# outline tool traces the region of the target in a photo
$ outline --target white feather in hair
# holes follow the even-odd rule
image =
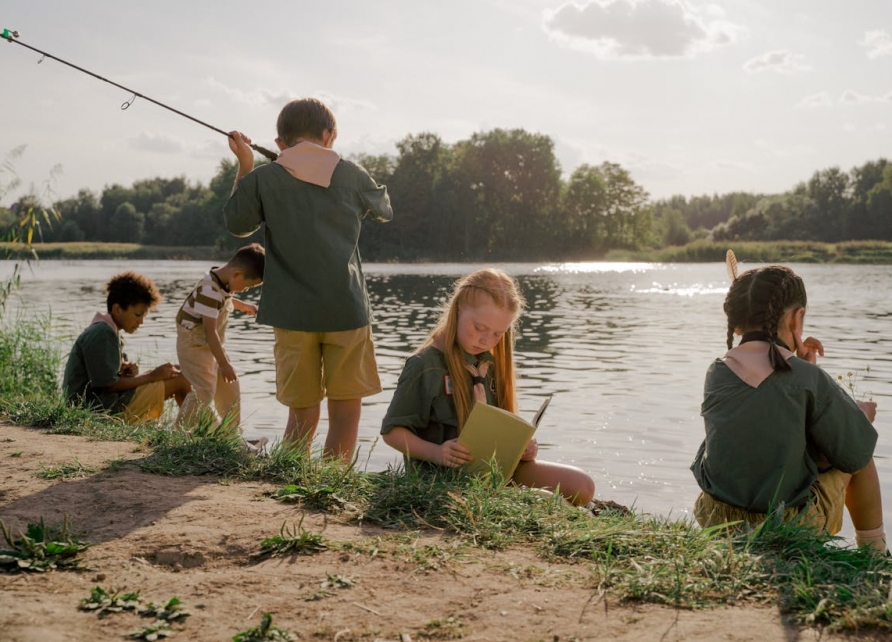
[[[735,255],[732,249],[728,249],[726,255],[726,267],[728,275],[731,281],[737,280],[738,272],[738,263]]]

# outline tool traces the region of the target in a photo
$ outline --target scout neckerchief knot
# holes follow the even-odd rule
[[[466,364],[465,365],[471,375],[472,385],[472,392],[476,402],[487,403],[486,389],[485,388],[486,376],[490,363],[489,361],[479,360],[474,365]]]

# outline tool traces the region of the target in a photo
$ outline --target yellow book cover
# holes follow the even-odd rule
[[[457,440],[471,452],[473,460],[463,467],[469,474],[483,474],[490,471],[490,462],[493,458],[504,479],[510,479],[522,455],[534,433],[551,397],[547,397],[532,420],[528,421],[512,413],[496,407],[480,403],[475,404]]]

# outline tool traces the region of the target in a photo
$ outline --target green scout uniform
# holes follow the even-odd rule
[[[136,389],[115,392],[98,390],[112,385],[117,381],[124,358],[122,351],[122,343],[118,333],[105,322],[97,321],[88,326],[77,339],[69,355],[63,378],[63,389],[68,401],[74,403],[82,403],[88,406],[114,413],[122,412],[135,393]]]
[[[756,389],[745,383],[719,358],[708,369],[701,412],[705,422],[706,436],[691,467],[700,488],[722,502],[754,512],[764,513],[781,502],[790,507],[803,506],[809,498],[811,486],[818,476],[820,461],[824,470],[830,466],[846,473],[854,473],[870,463],[877,437],[876,430],[851,397],[820,367],[794,357],[788,360],[792,371],[771,373]]]
[[[265,270],[257,322],[282,329],[311,332],[333,332],[357,329],[370,324],[371,314],[358,245],[362,222],[367,215],[378,221],[389,221],[393,215],[386,188],[377,184],[363,168],[341,158],[336,162],[327,187],[295,178],[288,170],[277,162],[259,167],[241,179],[224,209],[227,228],[236,236],[248,236],[264,224]]]
[[[444,354],[434,346],[428,346],[407,359],[389,407],[382,423],[381,434],[385,434],[398,426],[408,429],[424,440],[438,445],[459,436],[455,408],[451,395],[453,383],[449,377]],[[490,367],[485,378],[485,386],[488,404],[496,405],[495,381]],[[493,356],[487,352],[476,356],[465,353],[465,359],[472,365],[485,360],[492,362]],[[463,381],[461,385],[470,385],[469,381]]]

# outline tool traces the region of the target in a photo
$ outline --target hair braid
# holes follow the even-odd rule
[[[803,280],[786,267],[773,265],[746,272],[733,281],[725,300],[724,307],[728,322],[727,344],[729,349],[733,346],[733,335],[736,330],[761,330],[770,344],[769,359],[773,369],[782,371],[789,370],[790,366],[780,353],[777,346],[779,324],[786,311],[796,307],[806,307],[806,295]]]

